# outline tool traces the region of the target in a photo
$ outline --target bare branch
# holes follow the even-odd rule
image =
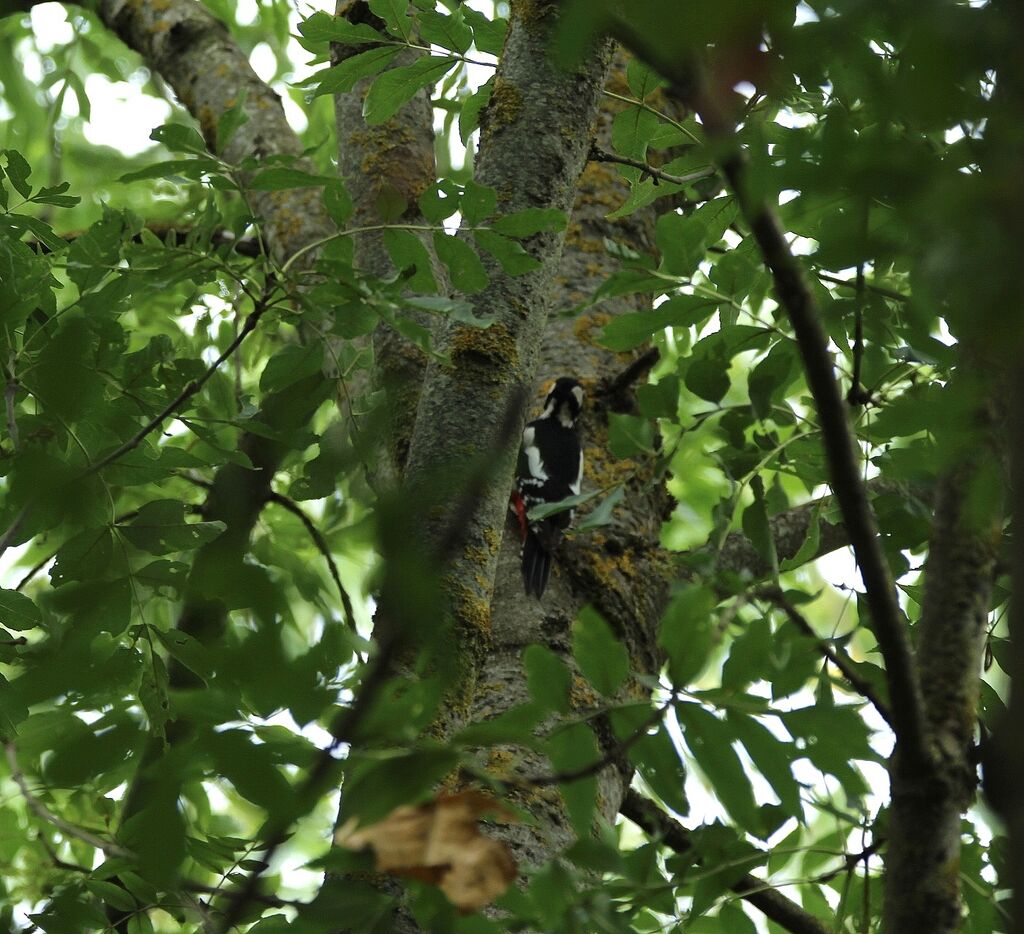
[[[732,890],[756,907],[777,924],[792,934],[829,934],[831,928],[777,891],[764,881],[750,874],[744,874],[731,885]],[[628,789],[619,812],[636,824],[650,836],[661,839],[668,847],[679,853],[688,853],[692,848],[691,832],[634,789]]]

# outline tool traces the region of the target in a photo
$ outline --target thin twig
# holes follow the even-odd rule
[[[783,611],[788,619],[802,632],[816,643],[820,651],[842,674],[855,690],[871,703],[889,726],[893,727],[893,720],[887,704],[882,700],[869,682],[858,674],[851,661],[844,653],[838,651],[825,640],[819,637],[809,622],[785,596],[780,587],[767,585],[756,590],[754,596],[768,601]]]
[[[350,598],[341,580],[337,566],[326,540],[312,519],[299,504],[290,498],[272,490],[266,500],[280,506],[295,515],[300,521],[327,563],[341,600],[346,619],[346,623],[352,631],[356,632],[355,616]]]
[[[189,381],[177,396],[133,436],[95,463],[76,479],[84,479],[98,472],[139,446],[146,437],[161,426],[163,422],[193,396],[198,393],[224,362],[230,358],[246,338],[256,327],[260,319],[270,306],[264,301],[259,303],[247,317],[243,326],[228,346],[197,379]]]
[[[638,169],[645,175],[650,175],[656,184],[660,180],[679,185],[689,185],[696,181],[715,175],[718,170],[712,165],[683,176],[676,175],[665,172],[645,162],[609,152],[600,148],[593,143],[589,155],[589,160],[597,162],[620,164]]]
[[[39,818],[55,827],[66,835],[81,840],[111,857],[132,857],[131,852],[115,843],[104,839],[86,829],[66,821],[54,813],[33,794],[19,765],[14,744],[8,741],[4,746],[11,778],[18,787],[28,806]]]
[[[744,874],[730,884],[730,888],[761,911],[774,922],[792,934],[829,934],[829,927],[762,880],[750,874]],[[671,849],[680,854],[689,853],[693,847],[691,832],[634,789],[630,788],[626,792],[619,812],[638,826],[651,837],[659,838]]]
[[[54,560],[59,549],[55,549],[36,563],[24,576],[18,583],[14,589],[20,591],[50,562]],[[132,519],[138,516],[140,509],[134,509],[114,518],[112,526],[119,525]]]
[[[774,211],[760,198],[752,196],[747,175],[747,162],[735,134],[735,126],[693,62],[666,58],[657,46],[620,17],[614,22],[613,33],[626,47],[658,69],[670,82],[671,91],[699,114],[709,141],[715,146],[722,172],[729,184],[773,278],[778,302],[788,315],[801,353],[808,384],[817,408],[832,488],[838,502],[864,584],[874,632],[884,658],[896,738],[907,768],[927,768],[932,760],[926,743],[922,693],[915,670],[908,632],[881,544],[875,519],[860,471],[858,454],[845,403],[834,375],[834,364],[816,303]]]
[[[886,837],[877,835],[870,844],[859,852],[846,855],[843,860],[843,864],[835,869],[829,870],[815,877],[811,881],[815,884],[824,884],[844,873],[853,871],[858,863],[863,861],[866,866],[868,861],[886,842]]]
[[[618,742],[600,758],[589,764],[570,771],[521,777],[507,782],[507,785],[536,787],[565,784],[594,776],[610,765],[620,760],[623,754],[637,742],[648,734],[648,730],[663,719],[667,711],[678,697],[674,691],[665,703],[653,710],[648,718],[630,734]]]
[[[907,303],[911,300],[910,296],[890,288],[865,281],[863,287],[867,290],[901,303]],[[860,287],[856,280],[852,281],[818,269],[814,274],[821,280],[843,287],[856,289]]]

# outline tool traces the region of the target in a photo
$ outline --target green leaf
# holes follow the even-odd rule
[[[798,551],[792,558],[782,561],[780,566],[783,571],[791,570],[802,566],[812,560],[817,556],[820,544],[820,529],[821,505],[819,504],[812,510],[809,521],[807,534]]]
[[[590,766],[602,757],[591,728],[581,722],[555,731],[548,740],[546,749],[553,767],[557,773],[568,774]],[[559,790],[568,810],[571,823],[577,835],[582,838],[589,838],[596,806],[597,782],[593,775],[585,778],[559,783]]]
[[[640,729],[645,733],[638,739],[633,739],[627,751],[628,758],[654,792],[675,812],[685,815],[689,809],[684,789],[686,772],[679,753],[663,721],[651,725],[652,710],[648,703],[612,710],[610,717],[617,740],[623,742],[633,738]]]
[[[379,76],[370,87],[364,102],[363,113],[366,123],[371,126],[383,124],[391,117],[423,87],[438,80],[459,62],[456,58],[427,56],[408,66],[392,69]]]
[[[320,372],[323,364],[323,343],[316,341],[304,345],[290,344],[283,348],[266,363],[260,378],[260,387],[263,392],[275,392],[303,379]]]
[[[490,230],[482,229],[473,231],[474,239],[478,247],[493,257],[501,266],[504,272],[513,276],[527,273],[539,268],[541,265],[540,261],[531,255],[515,240],[507,238]]]
[[[687,327],[701,324],[711,316],[719,305],[719,301],[701,296],[678,295],[649,311],[617,315],[604,329],[599,343],[613,351],[625,351],[630,350],[648,341],[651,336],[667,327]]]
[[[153,783],[139,802],[139,812],[126,819],[119,835],[120,841],[138,857],[139,874],[146,880],[162,889],[174,884],[179,867],[186,856],[184,819],[178,807],[178,790],[174,776],[170,776],[157,774]]]
[[[501,234],[516,238],[525,238],[544,231],[555,231],[564,229],[567,222],[565,212],[552,208],[528,208],[497,218],[492,224],[492,229]]]
[[[178,124],[165,124],[154,129],[150,135],[150,138],[165,145],[172,150],[191,152],[203,156],[208,156],[209,152],[201,135],[191,127]]]
[[[267,744],[256,744],[250,734],[236,728],[211,734],[207,739],[206,746],[218,772],[230,781],[241,796],[281,819],[286,817],[294,806],[294,794],[291,786],[277,766],[273,752]]]
[[[515,706],[489,719],[471,724],[458,732],[453,741],[457,745],[476,747],[499,744],[514,744],[532,748],[538,745],[535,735],[538,725],[545,717],[547,710],[543,705],[531,702]]]
[[[641,161],[646,161],[647,147],[657,132],[660,124],[659,117],[644,108],[633,106],[619,112],[614,119],[612,129],[612,146],[615,152],[623,156]],[[640,170],[626,167],[622,173],[633,179],[639,178]]]
[[[798,357],[791,341],[778,341],[769,353],[751,372],[748,378],[748,390],[752,408],[759,419],[766,419],[771,416],[773,403],[779,400],[798,372]]]
[[[27,200],[31,194],[31,186],[28,181],[31,171],[30,165],[21,153],[13,149],[3,149],[2,153],[6,159],[6,173],[16,191]]]
[[[369,6],[372,12],[384,21],[390,33],[408,42],[412,36],[412,24],[408,12],[408,0],[369,0]]]
[[[790,817],[802,818],[802,808],[800,800],[800,786],[793,776],[791,764],[794,748],[789,744],[775,737],[767,727],[748,715],[730,709],[728,713],[728,720],[737,737],[743,744],[754,763],[770,784],[777,795],[783,808]]]
[[[774,540],[769,522],[765,499],[764,481],[758,473],[751,478],[750,485],[754,495],[754,501],[743,511],[742,526],[744,533],[753,545],[758,554],[774,571],[774,576],[777,577],[778,563]]]
[[[315,86],[313,97],[328,94],[349,93],[359,80],[380,73],[401,51],[401,47],[388,45],[375,47],[347,58],[336,65],[318,72],[309,79],[307,83]]]
[[[446,219],[455,214],[459,209],[459,188],[445,178],[427,188],[418,200],[419,205],[424,217],[432,224],[439,225]]]
[[[508,25],[507,19],[497,16],[490,18],[484,14],[468,6],[463,6],[462,11],[465,19],[472,29],[474,36],[474,44],[479,51],[497,56],[501,54]]]
[[[137,517],[128,525],[119,527],[121,534],[139,548],[152,554],[163,555],[172,552],[194,549],[217,538],[225,529],[225,524],[219,521],[192,523],[185,522],[184,505],[181,501],[165,499],[148,503],[140,509]]]
[[[745,830],[756,835],[760,834],[762,823],[748,775],[732,745],[734,737],[730,724],[717,718],[695,703],[678,703],[675,708],[686,744],[711,786],[713,791],[732,818]]]
[[[594,491],[586,493],[576,494],[552,503],[544,503],[533,507],[527,513],[528,519],[532,522],[537,522],[550,516],[573,508],[594,498],[599,495],[600,491]]]
[[[459,135],[463,145],[467,145],[471,134],[479,127],[481,112],[489,103],[493,89],[494,80],[493,76],[463,102],[459,115]]]
[[[415,274],[406,278],[406,284],[411,291],[422,293],[436,293],[438,289],[432,270],[431,258],[423,241],[411,231],[389,228],[383,232],[384,245],[396,268],[401,271],[415,269]]]
[[[624,495],[624,487],[618,486],[576,526],[576,532],[583,532],[608,525],[612,523],[614,510],[621,501]]]
[[[607,697],[614,696],[629,675],[630,664],[627,650],[615,636],[608,624],[593,608],[588,606],[583,608],[571,627],[573,654],[581,670],[598,692]]]
[[[426,749],[406,753],[402,752],[380,758],[363,757],[346,762],[345,794],[342,805],[342,821],[355,816],[363,826],[379,821],[399,805],[415,804],[431,795],[435,786],[457,765],[458,755],[449,749]]]
[[[243,88],[239,93],[235,103],[226,111],[222,115],[218,122],[216,144],[217,151],[223,153],[225,149],[239,128],[249,121],[249,117],[244,108],[247,97],[247,91]]]
[[[723,665],[722,687],[728,690],[740,691],[752,683],[764,677],[769,661],[772,645],[772,635],[769,620],[765,617],[761,617],[748,623],[745,631],[733,641],[728,657]]]
[[[428,44],[436,45],[451,51],[463,54],[468,53],[473,41],[473,32],[465,22],[461,6],[452,15],[446,15],[434,10],[424,10],[419,12],[418,19],[421,38]]]
[[[468,294],[480,291],[486,287],[489,281],[487,274],[478,256],[471,247],[457,236],[449,236],[439,231],[434,234],[433,241],[438,258],[447,267],[454,289]]]
[[[86,529],[72,538],[57,550],[50,574],[51,581],[55,587],[70,581],[81,580],[86,581],[106,579],[112,576],[111,572],[115,562],[113,537],[109,527]]]
[[[70,187],[70,182],[64,182],[59,185],[41,188],[31,199],[34,204],[49,204],[61,207],[72,207],[80,203],[82,199],[76,196],[69,196],[64,194]]]
[[[154,626],[149,629],[159,640],[171,657],[191,671],[204,681],[208,682],[212,679],[213,668],[212,661],[207,651],[200,642],[180,629],[164,631]]]
[[[531,644],[524,649],[522,658],[527,680],[528,690],[535,701],[546,709],[566,714],[570,708],[569,697],[572,679],[571,672],[557,654],[545,646],[537,644]]]
[[[339,180],[324,186],[324,201],[331,218],[339,228],[343,228],[352,216],[354,209],[353,202],[345,185]]]
[[[609,416],[608,446],[613,456],[619,459],[626,459],[640,455],[653,453],[655,426],[649,419],[631,415],[611,412]]]
[[[657,383],[648,383],[637,386],[636,391],[637,401],[641,414],[650,419],[662,418],[675,420],[678,416],[680,387],[678,377],[674,374],[669,374],[660,378]]]
[[[0,625],[11,631],[23,631],[37,627],[41,622],[41,613],[30,598],[14,590],[0,589]]]
[[[480,328],[488,328],[495,320],[493,316],[479,316],[472,305],[466,302],[439,296],[413,296],[405,300],[405,304],[411,307],[426,311],[432,314],[443,314],[461,323]]]
[[[497,203],[497,195],[494,188],[480,184],[471,179],[466,182],[460,202],[460,210],[465,223],[472,225],[479,224],[493,214]]]
[[[171,178],[182,177],[189,179],[199,179],[207,175],[220,173],[223,169],[215,159],[200,157],[193,158],[175,159],[158,162],[141,169],[123,174],[119,177],[118,182],[125,183],[156,178]]]
[[[696,679],[705,666],[711,649],[714,630],[713,610],[717,602],[715,595],[709,588],[702,585],[689,585],[673,597],[662,618],[658,636],[658,643],[667,653],[669,660],[669,676],[676,687],[685,687]]]
[[[111,882],[95,879],[86,879],[85,884],[87,889],[109,906],[120,912],[134,912],[137,908],[137,903],[133,896],[124,888]]]
[[[317,11],[298,25],[299,34],[311,42],[334,42],[359,45],[382,41],[386,39],[384,35],[366,23],[353,23],[343,17],[335,17],[323,11]]]

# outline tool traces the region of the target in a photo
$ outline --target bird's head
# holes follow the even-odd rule
[[[582,409],[584,397],[584,390],[578,381],[569,377],[560,377],[555,382],[548,394],[545,402],[544,415],[557,418],[561,423],[567,427],[574,425]]]

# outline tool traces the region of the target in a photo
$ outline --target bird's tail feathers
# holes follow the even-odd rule
[[[526,593],[540,599],[547,585],[550,573],[552,560],[550,553],[535,532],[531,528],[524,539],[522,553],[522,571]]]

